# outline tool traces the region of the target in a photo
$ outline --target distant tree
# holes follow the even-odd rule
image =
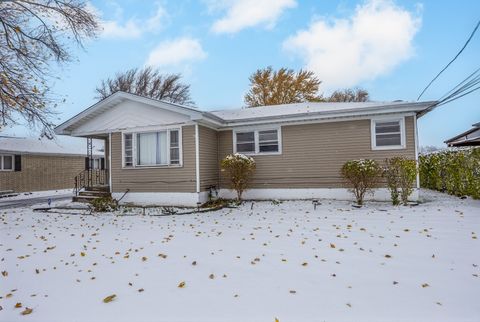
[[[284,68],[274,71],[271,66],[264,69],[259,69],[250,76],[250,88],[244,98],[245,104],[249,107],[295,103],[314,101],[321,101],[323,97],[318,93],[321,82],[311,71],[301,70],[297,72],[291,69]]]
[[[51,94],[49,84],[54,76],[49,72],[52,62],[61,63],[71,60],[69,49],[66,44],[72,42],[81,46],[84,39],[94,37],[99,29],[97,19],[93,13],[86,8],[87,2],[79,0],[45,0],[41,1],[21,0],[1,0],[0,5],[0,129],[5,126],[18,123],[18,117],[23,117],[30,126],[43,126],[43,135],[53,137],[53,125],[50,120],[52,109],[58,103],[59,99]]]
[[[116,74],[115,77],[103,80],[100,85],[96,88],[97,98],[102,99],[118,91],[122,91],[156,99],[184,105],[189,105],[193,104],[190,95],[190,85],[182,83],[180,74],[163,74],[151,67],[146,67],[141,69],[135,68]]]
[[[357,88],[355,89],[349,89],[337,90],[332,93],[329,97],[325,98],[325,101],[332,102],[364,102],[369,101],[369,92],[363,89]]]

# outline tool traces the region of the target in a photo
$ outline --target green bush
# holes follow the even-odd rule
[[[382,172],[380,166],[376,161],[368,159],[362,159],[360,160],[351,160],[346,162],[342,167],[341,174],[347,183],[355,197],[358,205],[363,205],[364,197],[366,193],[372,193],[378,182]]]
[[[416,180],[417,170],[415,160],[407,159],[403,157],[393,157],[395,158],[386,159],[385,164],[386,164],[383,175],[387,182],[388,189],[390,190],[391,197],[393,205],[400,205],[400,199],[405,206],[408,202],[408,198],[414,190],[414,185]]]
[[[442,151],[420,156],[419,160],[420,162],[419,166],[421,187],[446,192],[453,195],[460,196],[470,196],[476,199],[480,199],[480,148],[469,148],[467,149],[459,149]]]
[[[106,196],[106,197],[97,198],[92,200],[90,203],[93,207],[93,211],[98,212],[105,212],[114,211],[118,209],[118,201],[110,196]]]
[[[221,167],[222,171],[226,172],[230,180],[232,189],[234,189],[237,193],[237,201],[240,201],[243,193],[246,188],[251,177],[254,172],[255,168],[255,163],[254,159],[243,154],[235,153],[226,156],[221,162]]]

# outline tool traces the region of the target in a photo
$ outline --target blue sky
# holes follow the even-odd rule
[[[369,91],[373,100],[415,100],[421,90],[432,78],[458,51],[480,18],[480,1],[440,1],[436,0],[406,1],[369,0],[365,1],[301,0],[245,0],[157,1],[110,0],[90,2],[89,7],[101,18],[103,31],[96,40],[88,41],[84,50],[75,50],[75,61],[57,70],[59,79],[53,88],[56,93],[66,97],[66,103],[58,107],[58,123],[76,114],[95,102],[94,88],[103,79],[128,68],[152,65],[165,72],[178,72],[184,74],[184,81],[191,84],[191,93],[196,105],[205,110],[243,107],[243,96],[248,88],[248,77],[254,70],[268,66],[311,69],[323,82],[321,89],[327,94],[336,88],[361,86]],[[444,140],[480,121],[480,91],[453,103],[440,107],[419,120],[420,145],[442,145]],[[473,39],[468,48],[431,88],[422,99],[436,100],[480,65],[480,31]],[[16,127],[6,131],[18,135],[33,134],[22,128]]]

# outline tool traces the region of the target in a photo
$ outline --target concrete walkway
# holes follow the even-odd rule
[[[0,209],[4,209],[24,207],[28,207],[37,204],[43,203],[47,203],[50,198],[53,204],[54,201],[66,200],[72,198],[72,193],[67,194],[57,194],[48,196],[35,197],[23,199],[11,200],[0,200]]]

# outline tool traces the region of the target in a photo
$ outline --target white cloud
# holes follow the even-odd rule
[[[115,38],[132,39],[141,37],[145,33],[150,32],[154,33],[160,31],[167,22],[168,24],[168,14],[164,7],[157,3],[155,13],[148,17],[140,19],[136,18],[131,18],[122,23],[123,9],[119,6],[115,11],[115,20],[103,19],[103,13],[98,8],[94,7],[91,3],[87,3],[87,10],[89,10],[95,14],[100,22],[100,26],[102,30],[101,37],[108,38]],[[115,2],[113,4],[117,5]]]
[[[179,38],[162,42],[150,52],[146,64],[155,67],[162,67],[177,66],[183,64],[187,64],[196,61],[202,60],[206,58],[207,54],[203,49],[198,39],[183,37],[184,38]]]
[[[112,20],[101,21],[101,27],[103,30],[100,36],[107,38],[124,38],[128,39],[140,37],[143,33],[143,31],[140,27],[135,20],[132,19],[127,21],[124,25],[120,24],[118,21]]]
[[[397,6],[391,0],[370,0],[357,6],[353,15],[346,19],[338,19],[331,21],[320,19],[313,22],[307,30],[302,30],[287,39],[283,44],[284,49],[301,57],[305,62],[305,68],[314,71],[321,80],[327,89],[355,86],[362,81],[368,81],[387,73],[402,62],[410,58],[414,54],[413,39],[420,27],[421,19],[418,14],[413,13]]]
[[[211,0],[207,2],[208,6],[211,11],[226,11],[225,16],[214,22],[211,30],[216,33],[235,33],[243,29],[259,25],[264,25],[268,28],[273,28],[284,10],[295,7],[297,2],[294,0]]]

